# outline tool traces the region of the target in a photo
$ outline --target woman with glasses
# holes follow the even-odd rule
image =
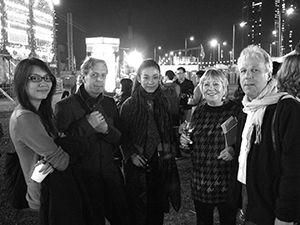
[[[29,58],[21,61],[15,69],[14,76],[14,86],[18,102],[17,106],[11,115],[9,127],[10,134],[13,144],[18,155],[27,186],[27,191],[26,198],[32,214],[38,218],[38,213],[40,209],[41,183],[34,182],[31,178],[34,168],[39,164],[44,164],[40,171],[44,173],[52,172],[56,169],[62,171],[68,167],[69,163],[69,155],[60,147],[55,144],[54,138],[58,136],[53,119],[53,113],[51,105],[53,96],[56,89],[56,80],[52,73],[44,62],[36,58]]]

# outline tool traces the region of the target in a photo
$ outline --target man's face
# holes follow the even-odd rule
[[[267,69],[266,65],[263,61],[253,57],[242,60],[239,65],[240,79],[240,83],[243,90],[247,97],[252,100],[256,98],[261,92],[267,84],[268,82],[271,78],[271,74]]]
[[[97,97],[99,94],[104,92],[105,90],[105,84],[107,73],[107,68],[104,63],[99,62],[95,64],[93,68],[90,69],[87,75],[83,77],[83,81],[85,89],[91,97]]]
[[[176,71],[176,73],[178,77],[179,80],[182,81],[185,79],[185,72],[181,69],[180,69]]]

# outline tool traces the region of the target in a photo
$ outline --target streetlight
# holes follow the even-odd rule
[[[218,41],[215,39],[214,39],[210,41],[210,44],[213,49],[213,54],[212,52],[213,58],[213,63],[215,63],[215,56],[214,51],[215,47],[219,45]]]
[[[159,47],[155,47],[154,50],[154,56],[153,58],[156,62],[157,58],[157,49],[160,50],[161,50],[161,46],[157,46]]]
[[[185,38],[185,56],[187,56],[187,51],[188,39],[192,41],[194,40],[194,37],[192,36],[189,38]]]
[[[236,29],[235,27],[237,24],[233,24],[233,30],[232,45],[232,65],[234,64],[235,52],[235,29]],[[248,23],[246,22],[241,22],[241,23],[237,25],[241,26],[239,27],[243,27]]]

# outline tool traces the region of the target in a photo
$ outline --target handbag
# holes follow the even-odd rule
[[[6,153],[5,166],[4,180],[6,195],[7,193],[7,199],[10,205],[15,208],[18,209],[22,209],[29,208],[28,203],[26,199],[27,190],[27,186],[21,167],[18,156],[16,152],[12,152],[14,153]]]
[[[181,188],[180,179],[177,166],[175,159],[176,158],[172,158],[167,160],[169,165],[167,166],[169,167],[167,171],[164,172],[164,190],[166,194],[169,201],[176,212],[178,212],[181,206]]]

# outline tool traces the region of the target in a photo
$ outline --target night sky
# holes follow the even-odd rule
[[[206,53],[212,50],[208,42],[214,38],[221,42],[227,41],[228,45],[224,47],[224,51],[230,51],[232,44],[232,26],[242,21],[242,0],[132,0],[60,0],[61,4],[55,7],[57,12],[58,22],[58,28],[57,38],[58,44],[66,45],[67,41],[66,23],[63,19],[68,11],[72,12],[74,26],[73,30],[74,48],[74,54],[79,64],[85,56],[85,37],[111,37],[120,38],[121,42],[121,47],[126,48],[131,47],[141,52],[146,57],[153,57],[153,49],[158,46],[162,47],[161,53],[184,48],[184,41],[186,37],[194,36],[196,40],[188,42],[188,47],[191,48],[203,44]],[[236,32],[236,54],[239,53],[242,43],[241,39],[242,35],[242,28],[237,27]],[[132,24],[133,38],[131,44],[128,38],[128,25]]]

